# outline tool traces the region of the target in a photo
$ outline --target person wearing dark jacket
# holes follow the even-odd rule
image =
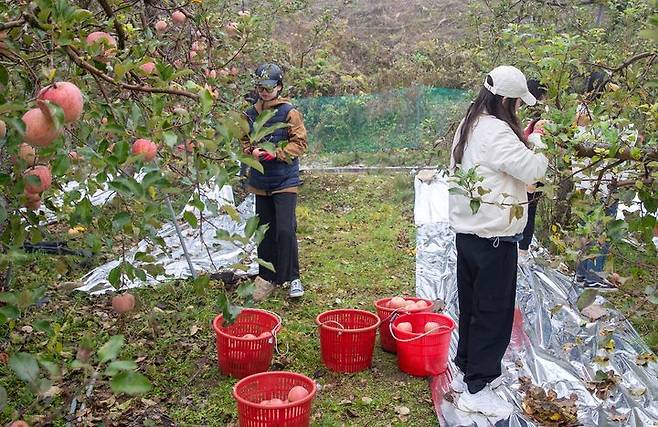
[[[519,244],[519,263],[524,265],[529,259],[529,249],[534,233],[536,212],[538,203],[541,193],[539,189],[542,185],[540,182],[527,186],[527,193],[528,203],[527,207],[528,213],[528,219],[525,227],[523,231],[523,237]],[[541,119],[540,114],[535,114],[524,130],[524,136],[527,140],[533,132],[543,133],[543,126],[545,121]],[[528,91],[540,102],[545,98],[547,90],[537,79],[531,79],[527,81]]]
[[[262,224],[268,223],[269,227],[264,238],[258,247],[258,257],[270,263],[276,268],[274,272],[262,266],[259,267],[259,277],[274,285],[289,284],[289,294],[291,298],[301,297],[305,292],[300,280],[298,247],[296,233],[296,209],[298,188],[302,183],[299,172],[299,158],[307,148],[307,135],[302,115],[286,98],[280,96],[283,86],[283,72],[277,64],[262,64],[256,69],[255,83],[258,99],[254,105],[244,113],[250,126],[250,132],[253,132],[253,125],[259,115],[265,110],[273,110],[274,114],[264,126],[269,127],[282,123],[288,125],[275,131],[260,141],[243,140],[243,152],[252,156],[263,165],[264,174],[252,167],[248,172],[246,190],[256,195],[256,212]],[[259,146],[265,142],[273,143],[276,148],[272,153]]]

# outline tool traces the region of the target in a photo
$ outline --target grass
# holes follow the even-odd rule
[[[291,303],[283,291],[278,291],[259,306],[279,313],[283,318],[283,329],[279,337],[285,354],[275,356],[273,368],[299,372],[315,378],[324,387],[313,405],[313,426],[361,425],[366,426],[403,425],[426,426],[436,425],[427,380],[408,377],[397,369],[395,356],[376,348],[372,369],[356,374],[336,374],[328,371],[321,365],[315,315],[329,309],[351,307],[374,311],[372,300],[396,294],[414,294],[415,272],[412,181],[410,175],[331,175],[305,174],[298,210],[301,267],[307,293],[301,302]],[[220,375],[217,368],[214,335],[210,325],[217,312],[216,301],[224,292],[223,283],[211,280],[209,286],[199,286],[189,281],[175,281],[156,288],[135,290],[138,302],[137,310],[121,318],[111,311],[109,296],[90,298],[85,294],[70,292],[67,282],[80,278],[87,268],[78,264],[79,258],[38,255],[28,255],[28,261],[14,277],[14,289],[48,288],[46,304],[39,308],[32,307],[17,321],[0,329],[0,352],[36,351],[53,358],[60,365],[68,367],[81,347],[98,348],[112,335],[123,334],[127,340],[120,357],[136,359],[140,370],[153,384],[153,391],[138,397],[112,394],[106,380],[97,382],[92,398],[85,402],[89,409],[74,424],[156,425],[213,426],[235,425],[235,405],[230,391],[236,380]],[[615,306],[627,314],[638,331],[654,349],[658,341],[658,317],[655,307],[642,297],[645,285],[654,284],[658,269],[655,257],[639,253],[629,245],[613,249],[607,267],[631,278],[618,293],[605,295]],[[6,423],[20,416],[32,424],[65,425],[69,405],[74,395],[79,395],[88,380],[80,372],[67,369],[55,383],[58,388],[52,397],[36,401],[32,392],[10,371],[5,363],[0,363],[0,383],[9,391],[9,404],[0,414],[0,423]],[[47,317],[55,333],[52,337],[28,328],[34,320]],[[410,408],[410,417],[398,416],[396,407]]]
[[[395,356],[376,349],[372,369],[356,374],[338,374],[327,371],[321,363],[315,316],[328,309],[353,307],[373,311],[373,299],[396,294],[414,294],[415,276],[412,179],[406,175],[372,176],[305,175],[298,211],[301,268],[308,293],[301,302],[291,303],[280,290],[259,306],[279,313],[283,318],[283,329],[279,337],[286,354],[275,356],[274,368],[299,372],[315,378],[324,388],[314,403],[313,424],[318,426],[407,424],[420,426],[436,424],[427,381],[402,374],[397,368]],[[81,347],[99,348],[112,334],[124,334],[126,343],[120,357],[137,359],[139,371],[149,377],[153,390],[142,396],[113,395],[106,381],[98,381],[91,398],[85,402],[88,409],[74,423],[99,423],[125,425],[194,425],[225,426],[236,422],[235,405],[230,392],[235,380],[220,375],[217,368],[214,335],[210,325],[217,312],[214,304],[223,292],[222,282],[211,281],[208,287],[195,286],[192,282],[176,281],[155,288],[135,290],[138,308],[123,318],[111,312],[108,296],[93,298],[68,290],[64,283],[79,278],[85,270],[76,265],[76,258],[30,254],[29,260],[15,276],[14,289],[23,289],[46,285],[48,302],[41,308],[31,308],[17,321],[2,329],[1,352],[30,351],[50,356],[61,365],[69,365]],[[0,381],[9,391],[9,404],[0,414],[0,424],[22,417],[32,424],[65,425],[68,407],[73,396],[78,395],[87,381],[80,372],[66,369],[55,383],[54,397],[35,401],[34,396],[3,362],[0,366]],[[52,338],[28,328],[36,318],[48,318],[56,333]],[[396,407],[408,407],[412,415],[405,417],[397,415]]]

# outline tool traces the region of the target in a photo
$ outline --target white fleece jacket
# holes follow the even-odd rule
[[[485,179],[479,185],[492,191],[481,197],[483,201],[511,204],[527,202],[526,185],[540,181],[546,172],[548,161],[544,155],[527,148],[507,123],[491,115],[483,114],[476,120],[466,145],[460,168],[465,171],[477,166],[477,174]],[[473,215],[470,205],[470,198],[463,195],[451,194],[449,198],[450,224],[457,233],[473,234],[485,238],[513,236],[522,233],[527,221],[527,205],[522,205],[524,209],[523,217],[519,219],[513,218],[510,223],[511,206],[498,206],[482,203],[477,213]],[[545,147],[539,134],[533,132],[529,139],[536,149]],[[463,120],[455,134],[451,153],[458,141]],[[454,159],[451,154],[451,172],[455,169]],[[454,181],[451,186],[456,187]]]

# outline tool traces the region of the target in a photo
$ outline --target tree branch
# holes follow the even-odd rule
[[[157,88],[149,86],[139,85],[134,85],[118,82],[111,77],[81,58],[74,49],[67,45],[64,49],[68,56],[79,66],[94,75],[109,83],[127,90],[151,93],[163,93],[181,96],[196,100],[199,99],[199,95],[187,91],[170,88]]]
[[[616,67],[613,67],[605,65],[586,62],[583,62],[584,64],[598,67],[613,72],[617,72],[621,71],[636,62],[645,58],[652,57],[657,57],[658,53],[654,52],[644,52],[634,56],[630,58],[620,65]]]
[[[123,50],[125,48],[125,44],[126,36],[122,26],[114,16],[112,9],[107,0],[98,0],[98,1],[108,18],[113,19],[115,29],[117,33],[118,39],[118,45],[119,49]]]
[[[22,26],[26,22],[25,19],[18,19],[20,20],[5,22],[7,23],[0,23],[0,31],[4,31],[5,30]]]
[[[233,56],[226,61],[220,68],[223,68],[229,65],[240,53],[243,50],[247,43],[249,38],[249,33],[247,33],[242,44],[239,48],[233,55]]]
[[[658,149],[640,148],[640,158],[638,159],[633,156],[630,148],[620,148],[613,158],[626,161],[639,161],[643,162],[648,161],[658,161]],[[606,144],[584,144],[576,144],[574,148],[579,156],[589,158],[602,155],[601,150],[605,153],[610,151],[611,146]]]

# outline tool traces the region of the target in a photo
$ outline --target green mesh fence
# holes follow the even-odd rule
[[[411,88],[395,90],[389,92],[369,95],[330,97],[315,97],[296,99],[294,104],[303,112],[305,124],[309,134],[309,151],[316,153],[327,152],[334,153],[354,151],[361,152],[372,152],[403,148],[417,148],[423,140],[434,140],[445,131],[446,126],[463,114],[467,100],[467,93],[461,90],[419,86]]]

